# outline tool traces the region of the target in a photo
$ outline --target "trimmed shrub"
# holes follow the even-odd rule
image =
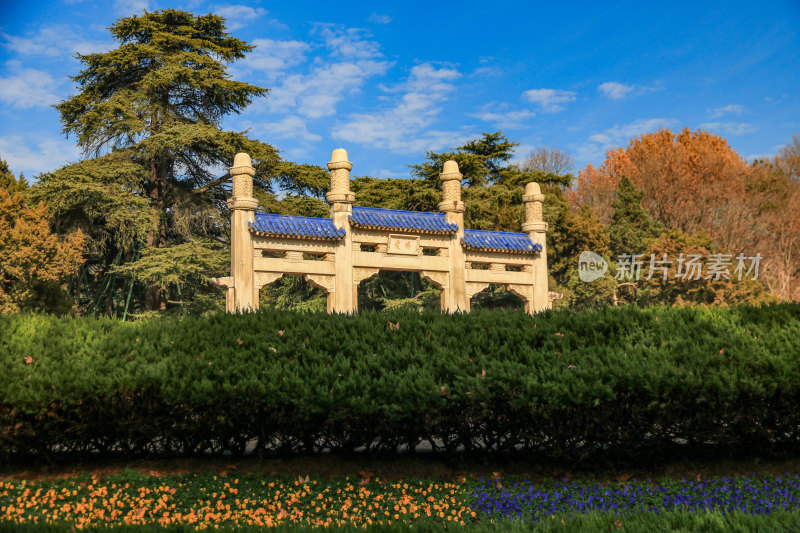
[[[629,458],[656,456],[680,446],[703,446],[755,455],[798,445],[800,432],[800,304],[782,304],[755,308],[618,308],[579,312],[561,311],[529,316],[519,312],[483,312],[451,316],[417,312],[369,313],[347,316],[267,310],[252,314],[123,323],[114,320],[17,315],[0,318],[0,455],[48,457],[62,452],[143,455],[301,451],[397,450],[427,441],[440,450],[526,451],[557,459],[578,460],[601,452]]]

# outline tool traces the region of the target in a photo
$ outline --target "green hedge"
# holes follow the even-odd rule
[[[243,454],[249,445],[260,452],[374,449],[393,450],[427,440],[444,449],[523,450],[555,458],[580,459],[600,451],[630,457],[663,453],[680,445],[709,445],[753,455],[800,444],[800,304],[784,304],[754,308],[620,308],[581,312],[548,312],[532,317],[516,312],[483,312],[453,316],[430,313],[364,313],[353,317],[269,310],[249,315],[129,323],[107,320],[21,315],[0,317],[0,455],[46,457],[64,452],[139,455],[195,454],[203,452]]]

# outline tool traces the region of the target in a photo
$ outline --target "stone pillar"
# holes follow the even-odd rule
[[[528,234],[531,241],[542,246],[541,252],[534,256],[532,268],[533,286],[533,299],[525,303],[526,311],[532,314],[550,308],[551,304],[549,297],[546,240],[547,223],[543,219],[543,206],[544,196],[541,192],[539,183],[531,182],[526,185],[523,199],[526,214],[525,221],[522,226],[523,231]]]
[[[449,313],[469,311],[469,304],[467,296],[465,274],[465,255],[461,242],[464,237],[464,217],[465,205],[461,198],[461,180],[463,176],[459,171],[458,165],[455,161],[449,160],[444,163],[443,170],[439,177],[442,182],[443,192],[443,199],[438,206],[440,211],[445,213],[447,222],[458,226],[457,232],[449,238],[448,244],[449,270],[449,279],[446,288],[441,291],[441,310]]]
[[[240,153],[235,156],[233,165],[230,169],[230,173],[233,179],[232,196],[227,202],[231,215],[231,276],[233,280],[233,312],[245,312],[255,310],[257,306],[257,297],[254,280],[254,252],[249,223],[254,222],[258,202],[253,196],[253,179],[255,172],[248,154]]]
[[[352,313],[357,311],[357,287],[354,283],[353,276],[353,239],[349,219],[352,213],[352,206],[355,195],[349,190],[350,172],[353,164],[348,161],[347,152],[341,148],[333,150],[331,161],[327,165],[331,173],[331,190],[325,197],[331,207],[331,217],[335,227],[346,230],[346,236],[339,241],[335,253],[335,280],[332,292],[328,297],[332,303],[332,311],[339,313]]]

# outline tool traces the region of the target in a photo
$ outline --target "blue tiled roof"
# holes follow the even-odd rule
[[[321,240],[338,240],[344,237],[346,233],[344,229],[337,229],[330,218],[292,216],[262,213],[256,213],[254,222],[249,224],[251,231],[261,234],[276,236],[301,238]]]
[[[525,233],[512,233],[506,232],[465,229],[462,243],[465,248],[489,251],[495,251],[525,253],[531,253],[541,251],[542,247],[541,244],[533,243]]]
[[[458,229],[457,225],[448,223],[444,213],[408,211],[400,210],[360,207],[354,206],[350,220],[353,225],[366,228],[375,229],[403,230],[412,232],[433,233],[455,233]]]

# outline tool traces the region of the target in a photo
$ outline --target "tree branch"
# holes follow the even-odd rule
[[[202,194],[206,192],[212,188],[230,179],[230,173],[226,173],[226,174],[214,180],[203,186],[196,189],[192,190],[192,194]]]

